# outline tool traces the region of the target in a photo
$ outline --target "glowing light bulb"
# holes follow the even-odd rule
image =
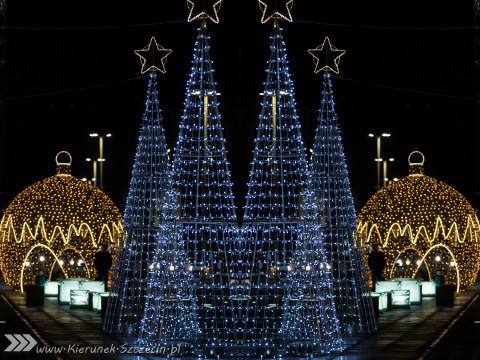
[[[411,264],[411,262],[408,258],[405,262],[407,266]]]
[[[437,255],[436,257],[435,255],[435,260],[436,262],[440,262],[441,261],[441,257]]]
[[[174,265],[170,265],[169,267],[169,271],[174,271],[175,269]]]
[[[25,266],[29,267],[31,264],[29,261],[26,261],[25,264]]]
[[[75,263],[76,262],[72,259],[72,261],[71,259],[69,263],[71,263],[69,264],[73,266]]]
[[[417,266],[420,266],[422,262],[420,261],[422,260],[417,260],[416,262]]]
[[[305,268],[306,271],[311,271],[311,266],[309,265],[308,264]]]
[[[45,258],[42,254],[39,258],[40,263],[41,262],[44,262],[45,260]]]
[[[62,266],[64,265],[64,261],[63,260],[59,260],[59,265]]]

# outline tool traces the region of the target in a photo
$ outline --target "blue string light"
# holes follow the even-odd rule
[[[323,241],[328,261],[332,268],[333,284],[337,314],[343,333],[374,333],[377,328],[362,252],[358,239],[356,217],[340,130],[336,113],[329,72],[325,70],[322,98],[312,155],[312,179],[314,194],[318,209],[318,218],[321,222],[321,228],[324,237]]]
[[[235,343],[236,331],[233,311],[234,305],[230,293],[230,282],[234,265],[233,244],[237,238],[238,228],[228,161],[218,105],[218,97],[213,76],[213,63],[210,57],[206,24],[203,20],[196,42],[190,75],[186,89],[186,97],[179,135],[174,154],[170,182],[173,189],[170,197],[175,199],[175,214],[178,239],[173,236],[170,244],[159,241],[158,259],[152,270],[149,293],[139,341],[140,346],[157,346],[161,344],[182,344],[182,355],[209,356],[224,354]],[[172,263],[159,261],[170,254]]]
[[[112,279],[111,294],[109,298],[103,327],[106,333],[137,334],[144,311],[148,280],[147,274],[152,263],[157,243],[157,238],[161,227],[164,202],[168,181],[168,156],[161,114],[156,86],[156,74],[152,72],[149,81],[146,104],[146,108],[140,130],[127,200],[123,226],[123,236],[118,258],[116,262]]]
[[[270,59],[267,63],[267,77],[263,94],[262,109],[248,186],[242,235],[245,251],[241,261],[244,265],[237,277],[244,279],[243,324],[239,327],[244,343],[254,349],[258,356],[310,356],[342,351],[343,345],[334,302],[330,266],[325,260],[316,213],[316,209],[313,205],[310,179],[305,151],[295,106],[293,82],[290,75],[285,46],[279,25],[275,22]]]

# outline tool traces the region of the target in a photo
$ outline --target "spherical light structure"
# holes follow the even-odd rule
[[[107,243],[114,258],[121,234],[121,213],[110,198],[97,188],[71,175],[70,171],[71,157],[69,153],[61,151],[56,157],[57,167],[57,174],[32,185],[21,192],[6,209],[0,223],[0,266],[6,283],[23,292],[23,284],[33,283],[38,271],[42,270],[48,278],[62,277],[96,277],[93,265],[95,254],[100,246]],[[68,156],[70,162],[59,162],[59,156]]]
[[[437,271],[442,271],[447,283],[456,285],[458,291],[474,283],[479,269],[480,241],[479,221],[474,209],[459,192],[443,182],[423,174],[424,156],[419,152],[412,152],[409,157],[410,171],[409,175],[381,189],[369,199],[358,215],[360,237],[367,258],[371,245],[377,244],[383,247],[387,263],[385,274],[386,278],[404,277],[432,279]],[[422,157],[420,162],[410,162],[413,155]]]

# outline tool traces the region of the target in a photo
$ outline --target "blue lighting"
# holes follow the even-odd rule
[[[318,218],[321,223],[325,252],[332,267],[333,283],[337,314],[343,333],[372,333],[376,331],[376,321],[372,301],[370,295],[367,276],[357,232],[356,217],[340,130],[335,111],[329,71],[325,71],[321,105],[315,137],[311,162],[314,196],[318,210]]]

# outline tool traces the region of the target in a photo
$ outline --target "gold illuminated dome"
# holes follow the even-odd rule
[[[70,175],[71,156],[66,152],[62,152],[57,155],[57,175],[49,177],[30,186],[20,193],[6,209],[0,223],[0,264],[6,283],[23,291],[23,284],[33,283],[40,269],[49,278],[87,277],[92,279],[96,276],[93,264],[96,252],[102,244],[108,244],[115,262],[115,251],[118,245],[121,233],[121,213],[110,198],[100,190],[84,181]],[[59,162],[59,156],[69,156],[69,162]]]
[[[462,194],[443,182],[423,174],[424,156],[417,151],[409,155],[410,175],[385,187],[372,196],[361,210],[358,217],[359,227],[359,235],[367,258],[371,245],[378,244],[383,248],[387,262],[385,272],[386,278],[405,277],[432,279],[437,271],[441,271],[445,277],[446,282],[457,286],[457,291],[471,285],[475,280],[479,269],[480,243],[479,221],[474,209]],[[411,162],[412,156],[421,156],[422,162]]]

